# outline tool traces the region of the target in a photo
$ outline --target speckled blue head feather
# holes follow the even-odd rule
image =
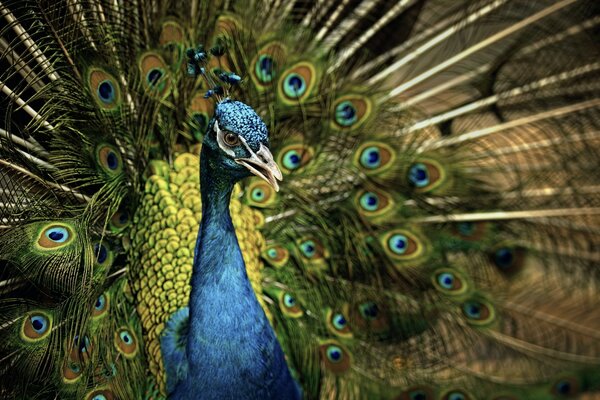
[[[241,102],[227,99],[217,104],[215,115],[221,129],[231,131],[243,136],[247,143],[253,151],[258,151],[261,143],[268,147],[268,131],[266,125],[253,109],[249,106]]]

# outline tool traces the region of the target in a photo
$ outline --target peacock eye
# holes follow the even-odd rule
[[[105,314],[108,309],[109,299],[108,294],[101,294],[97,299],[94,305],[94,308],[92,312],[92,316],[94,317],[98,317]]]
[[[357,115],[357,111],[355,107],[351,101],[346,100],[339,103],[335,108],[335,122],[339,125],[343,127],[347,127],[353,125],[358,119]]]
[[[409,180],[411,184],[418,188],[426,187],[430,182],[429,173],[425,164],[421,163],[414,163],[409,169]]]
[[[469,323],[476,325],[481,325],[486,324],[490,322],[494,319],[494,312],[492,306],[483,301],[475,300],[470,300],[462,304],[462,311]]]
[[[352,337],[352,333],[349,326],[348,321],[345,315],[341,312],[335,312],[329,308],[326,313],[326,317],[327,327],[330,331],[338,336],[347,338]]]
[[[45,233],[46,238],[56,243],[62,243],[66,242],[69,238],[69,234],[68,230],[64,227],[53,227],[48,229],[47,229]]]
[[[376,320],[378,316],[379,312],[379,309],[376,303],[372,302],[366,302],[359,305],[359,310],[362,317],[366,320]]]
[[[463,392],[458,390],[453,390],[444,395],[445,396],[441,399],[444,400],[469,400],[471,396],[469,396]]]
[[[228,146],[235,146],[239,144],[239,137],[235,134],[230,132],[226,132],[223,139]]]
[[[429,192],[443,185],[445,181],[447,181],[446,173],[441,164],[434,160],[429,158],[427,159],[423,159],[410,165],[407,176],[408,182],[417,192]]]
[[[282,291],[279,295],[280,308],[285,315],[294,318],[300,318],[303,314],[303,310],[299,305],[296,299],[290,294]]]
[[[379,142],[366,142],[359,147],[355,153],[354,160],[355,165],[368,174],[373,174],[378,173],[392,166],[395,158],[394,150],[386,144]]]
[[[400,234],[393,234],[388,240],[388,246],[390,250],[396,254],[401,255],[406,253],[408,249],[409,245],[409,240],[407,236]]]
[[[360,157],[360,164],[364,167],[368,169],[374,169],[378,168],[381,164],[381,153],[379,148],[375,146],[369,146],[362,151]]]
[[[427,387],[423,387],[419,386],[420,387],[414,387],[407,390],[400,395],[396,400],[428,400],[433,399],[433,394],[431,390]]]
[[[344,316],[340,313],[336,313],[332,318],[332,323],[335,328],[339,330],[344,330],[347,325],[347,321]]]
[[[121,157],[116,148],[108,144],[104,144],[97,147],[96,154],[97,160],[102,170],[112,176],[116,175],[120,173],[122,169],[122,161]]]
[[[115,345],[118,351],[128,358],[134,357],[137,353],[137,340],[133,333],[129,329],[123,328],[116,333],[115,338]]]
[[[293,307],[296,305],[296,301],[294,297],[287,293],[285,294],[284,295],[283,300],[286,307]]]
[[[103,294],[99,296],[95,304],[95,310],[100,311],[102,311],[104,308],[106,304],[106,298],[104,294]]]
[[[306,84],[304,78],[300,75],[296,73],[290,73],[285,77],[284,82],[284,92],[286,96],[292,98],[297,97],[301,97],[306,91]]]
[[[73,241],[74,237],[70,228],[66,225],[53,224],[49,226],[42,230],[37,242],[40,248],[45,250],[56,249],[67,245]]]
[[[433,283],[437,290],[449,295],[453,295],[460,294],[465,292],[467,288],[462,279],[458,274],[451,270],[447,269],[443,269],[435,272],[433,276]]]
[[[274,76],[275,62],[273,58],[270,55],[264,54],[257,59],[255,66],[255,72],[256,76],[261,83],[267,83],[271,82]]]
[[[282,267],[287,263],[289,256],[288,250],[283,247],[278,245],[270,246],[266,251],[263,252],[263,258],[272,265],[278,268]]]
[[[151,69],[150,69],[146,76],[147,83],[152,87],[155,87],[159,81],[160,81],[164,74],[163,70],[159,68],[153,68]]]
[[[362,208],[366,211],[377,211],[380,202],[379,197],[376,193],[372,192],[365,192],[360,198],[360,204]]]
[[[326,353],[328,360],[334,363],[338,363],[342,361],[343,357],[343,353],[340,347],[333,345],[329,345],[326,350]]]
[[[99,99],[103,102],[107,104],[111,104],[115,100],[116,92],[112,83],[110,80],[103,80],[98,86],[97,92]]]
[[[102,389],[100,390],[95,390],[86,396],[86,400],[113,400],[115,397],[112,391],[111,391],[107,389]]]
[[[95,243],[97,244],[94,244],[94,254],[96,255],[96,259],[97,263],[101,265],[107,260],[108,256],[108,251],[105,245],[99,243]]]
[[[315,242],[311,240],[306,240],[300,244],[300,249],[305,257],[307,258],[311,258],[315,256],[317,248]]]
[[[328,341],[323,343],[322,343],[320,347],[321,359],[327,369],[334,373],[342,373],[348,370],[351,365],[351,357],[349,352],[340,344],[334,341]]]
[[[579,392],[579,383],[577,379],[568,377],[569,378],[563,378],[555,382],[552,387],[552,394],[559,396],[571,397],[577,395]]]

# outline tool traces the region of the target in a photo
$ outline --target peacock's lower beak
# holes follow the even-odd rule
[[[252,173],[268,182],[273,187],[275,191],[279,190],[278,180],[282,181],[282,174],[278,166],[274,161],[271,153],[267,147],[261,144],[259,150],[255,153],[251,151],[251,157],[247,158],[240,158],[234,159],[237,163],[244,166]]]

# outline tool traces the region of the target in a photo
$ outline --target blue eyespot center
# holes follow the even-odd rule
[[[301,244],[300,248],[305,257],[310,258],[314,257],[316,253],[316,246],[315,242],[311,240],[307,240]]]
[[[287,293],[285,294],[284,295],[284,303],[286,306],[287,307],[293,307],[296,305],[296,301],[294,297]]]
[[[437,280],[441,287],[442,287],[449,290],[453,288],[453,286],[455,279],[453,275],[453,274],[446,272],[439,275]]]
[[[92,400],[107,400],[106,396],[105,396],[102,394],[97,394],[99,395],[95,395]]]
[[[290,150],[284,155],[283,160],[283,165],[286,169],[291,170],[298,169],[301,165],[301,157],[297,150]]]
[[[396,254],[400,255],[404,254],[407,250],[408,246],[408,239],[405,235],[399,234],[393,234],[388,240],[388,245],[391,251]]]
[[[410,167],[408,175],[409,181],[414,187],[421,188],[427,186],[430,182],[429,178],[429,174],[426,166],[422,163],[415,163]]]
[[[46,237],[51,240],[57,243],[63,243],[69,239],[69,233],[67,229],[62,227],[54,227],[52,228],[47,230],[46,233]]]
[[[284,85],[284,91],[287,97],[299,97],[303,95],[306,91],[306,85],[305,81],[303,77],[296,73],[291,73],[285,78]]]
[[[460,222],[458,225],[458,230],[461,235],[466,236],[470,236],[474,233],[475,229],[475,224],[472,222],[468,221],[466,222]]]
[[[360,309],[361,313],[365,319],[372,320],[376,319],[379,313],[379,310],[377,304],[373,302],[367,302],[362,304],[361,303]]]
[[[108,168],[112,170],[116,170],[119,166],[119,163],[117,155],[112,151],[108,151],[107,153],[106,160]]]
[[[381,164],[381,157],[379,148],[373,146],[369,146],[362,151],[360,158],[360,162],[362,166],[368,169],[374,169],[378,168]]]
[[[106,80],[104,80],[99,84],[98,89],[98,94],[102,102],[107,103],[111,103],[114,101],[115,97],[115,93],[113,85],[110,81]]]
[[[338,313],[333,316],[332,322],[333,320],[333,324],[336,329],[341,330],[345,328],[347,324],[347,322],[345,318],[342,313]]]
[[[450,393],[447,398],[449,399],[447,400],[465,400],[465,396],[462,393],[458,392],[452,392],[454,393]]]
[[[256,64],[255,71],[258,78],[261,82],[265,83],[272,82],[274,75],[274,61],[272,57],[268,55],[261,55],[258,60]]]
[[[567,394],[571,393],[571,391],[572,387],[570,382],[568,381],[560,381],[555,385],[556,391],[557,393],[562,394]]]
[[[511,267],[513,263],[514,257],[512,249],[508,248],[500,248],[495,252],[494,259],[495,263],[499,268],[503,269],[507,269]]]
[[[353,104],[349,101],[344,101],[336,106],[335,113],[336,122],[343,126],[350,126],[356,122],[358,118],[356,109]]]
[[[129,344],[133,343],[133,340],[128,331],[124,330],[125,331],[121,331],[119,335],[120,339],[126,344]]]
[[[463,309],[468,318],[477,319],[481,317],[482,309],[482,305],[476,302],[468,302],[464,304]]]
[[[377,211],[377,210],[379,206],[379,197],[376,193],[370,192],[365,192],[360,198],[360,204],[363,209],[367,211]]]
[[[99,264],[103,264],[106,260],[108,257],[108,251],[107,249],[104,245],[97,243],[94,246],[94,254],[96,254],[96,259]]]
[[[104,294],[103,294],[99,296],[95,304],[95,309],[99,311],[103,310],[105,306],[106,302],[106,298]]]
[[[31,324],[35,332],[39,334],[42,334],[46,332],[48,328],[48,322],[47,318],[44,317],[39,315],[34,316],[30,317]]]
[[[260,201],[264,199],[265,195],[264,191],[260,188],[254,188],[252,192],[252,196],[253,200],[258,201]]]
[[[267,251],[267,253],[268,257],[273,259],[277,257],[277,250],[274,248],[272,248]]]
[[[411,400],[427,400],[428,396],[427,395],[424,391],[420,390],[416,391],[412,391],[410,394],[410,396]]]
[[[163,72],[161,69],[157,68],[153,68],[148,72],[147,76],[147,80],[148,82],[151,86],[155,86],[158,82],[163,76]]]
[[[330,361],[336,363],[341,361],[343,357],[343,353],[340,347],[334,345],[330,345],[327,349],[327,356]]]

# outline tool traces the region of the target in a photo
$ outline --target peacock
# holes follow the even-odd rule
[[[593,0],[0,0],[0,399],[164,400],[169,399],[273,399],[500,400],[594,398],[600,397],[600,98],[600,3]]]

